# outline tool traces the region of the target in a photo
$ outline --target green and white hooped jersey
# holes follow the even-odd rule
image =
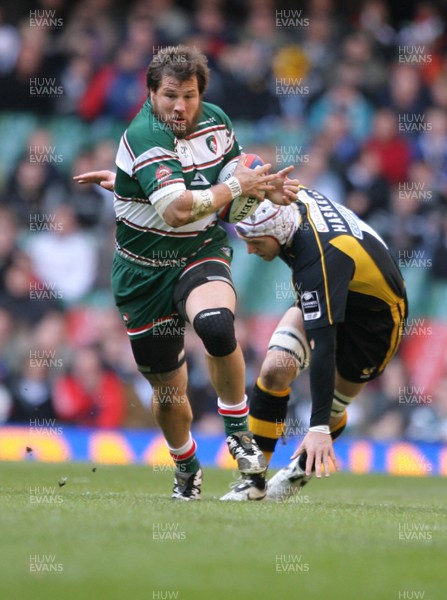
[[[172,260],[174,265],[193,257],[197,250],[212,239],[212,232],[218,222],[215,214],[178,228],[168,226],[153,207],[166,193],[207,189],[216,183],[219,172],[228,161],[240,154],[241,150],[235,138],[230,120],[220,108],[212,104],[203,102],[201,115],[193,133],[183,139],[177,139],[170,128],[153,116],[150,100],[148,99],[122,136],[116,158],[117,171],[114,203],[117,221],[116,249],[119,255],[142,266],[161,266],[160,261],[167,267],[166,261]]]

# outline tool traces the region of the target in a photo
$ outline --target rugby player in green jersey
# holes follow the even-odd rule
[[[82,174],[74,178],[80,183],[97,183],[113,191],[117,222],[116,245],[112,274],[112,287],[117,305],[126,326],[135,359],[139,369],[153,387],[153,410],[176,466],[173,498],[187,500],[200,499],[202,472],[196,454],[196,444],[191,435],[192,412],[187,396],[187,373],[184,346],[184,325],[189,321],[205,346],[209,376],[218,396],[218,411],[223,417],[229,450],[244,476],[265,472],[266,461],[248,429],[248,410],[245,392],[245,364],[234,330],[235,293],[230,270],[232,251],[225,230],[220,226],[215,212],[240,195],[263,199],[265,194],[276,203],[287,205],[295,198],[289,187],[298,181],[286,177],[293,167],[269,175],[269,164],[253,170],[246,167],[242,156],[230,180],[216,185],[217,178],[224,165],[241,154],[230,120],[218,106],[201,101],[209,79],[206,58],[198,50],[183,46],[161,49],[147,68],[148,99],[122,136],[116,158],[117,174],[107,171]]]
[[[307,483],[314,472],[319,479],[323,472],[329,477],[329,460],[338,469],[332,443],[345,429],[347,418],[346,409],[368,381],[380,376],[398,348],[407,311],[405,284],[397,265],[386,245],[377,233],[352,212],[315,191],[295,184],[290,190],[296,194],[297,202],[289,206],[276,206],[267,200],[260,205],[254,214],[235,225],[236,232],[246,243],[248,251],[269,262],[278,256],[290,266],[297,303],[286,312],[272,336],[259,378],[251,393],[249,427],[266,458],[270,460],[284,427],[291,383],[302,370],[310,366],[311,412],[309,429],[289,465],[274,475],[266,486],[265,473],[247,477],[221,499],[226,500],[285,500]]]

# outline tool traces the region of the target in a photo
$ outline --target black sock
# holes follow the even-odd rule
[[[253,432],[256,442],[266,457],[267,461],[269,461],[275,449],[276,444],[278,440],[282,435],[286,419],[290,388],[281,392],[271,391],[261,387],[258,379],[251,393],[249,399],[249,429]]]

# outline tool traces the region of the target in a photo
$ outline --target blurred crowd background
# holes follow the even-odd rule
[[[393,250],[407,280],[411,310],[400,353],[380,379],[370,385],[351,408],[348,432],[378,439],[447,440],[447,2],[410,2],[312,0],[290,3],[272,0],[199,0],[195,1],[149,0],[114,2],[110,0],[38,0],[0,7],[0,422],[56,421],[102,427],[152,427],[150,385],[137,373],[124,329],[111,297],[109,278],[114,242],[113,195],[97,187],[74,185],[72,175],[93,169],[113,168],[118,138],[146,98],[145,70],[159,47],[182,42],[200,47],[208,57],[212,75],[206,99],[221,106],[232,119],[240,144],[280,168],[293,163],[300,181],[351,208],[377,229]],[[230,230],[235,247],[234,276],[239,295],[237,330],[247,363],[247,390],[256,379],[269,336],[280,315],[293,301],[288,270],[278,262],[268,264],[248,255]],[[222,431],[199,340],[188,330],[189,384],[197,429],[213,433]],[[309,413],[308,375],[302,374],[294,384],[288,423],[307,425]]]

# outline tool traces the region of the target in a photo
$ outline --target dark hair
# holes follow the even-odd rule
[[[170,76],[181,82],[185,81],[196,76],[197,78],[199,94],[202,95],[206,89],[209,77],[209,72],[206,56],[200,52],[197,48],[184,45],[168,46],[159,50],[149,65],[146,74],[146,82],[148,90],[156,91],[159,87],[164,76]]]

